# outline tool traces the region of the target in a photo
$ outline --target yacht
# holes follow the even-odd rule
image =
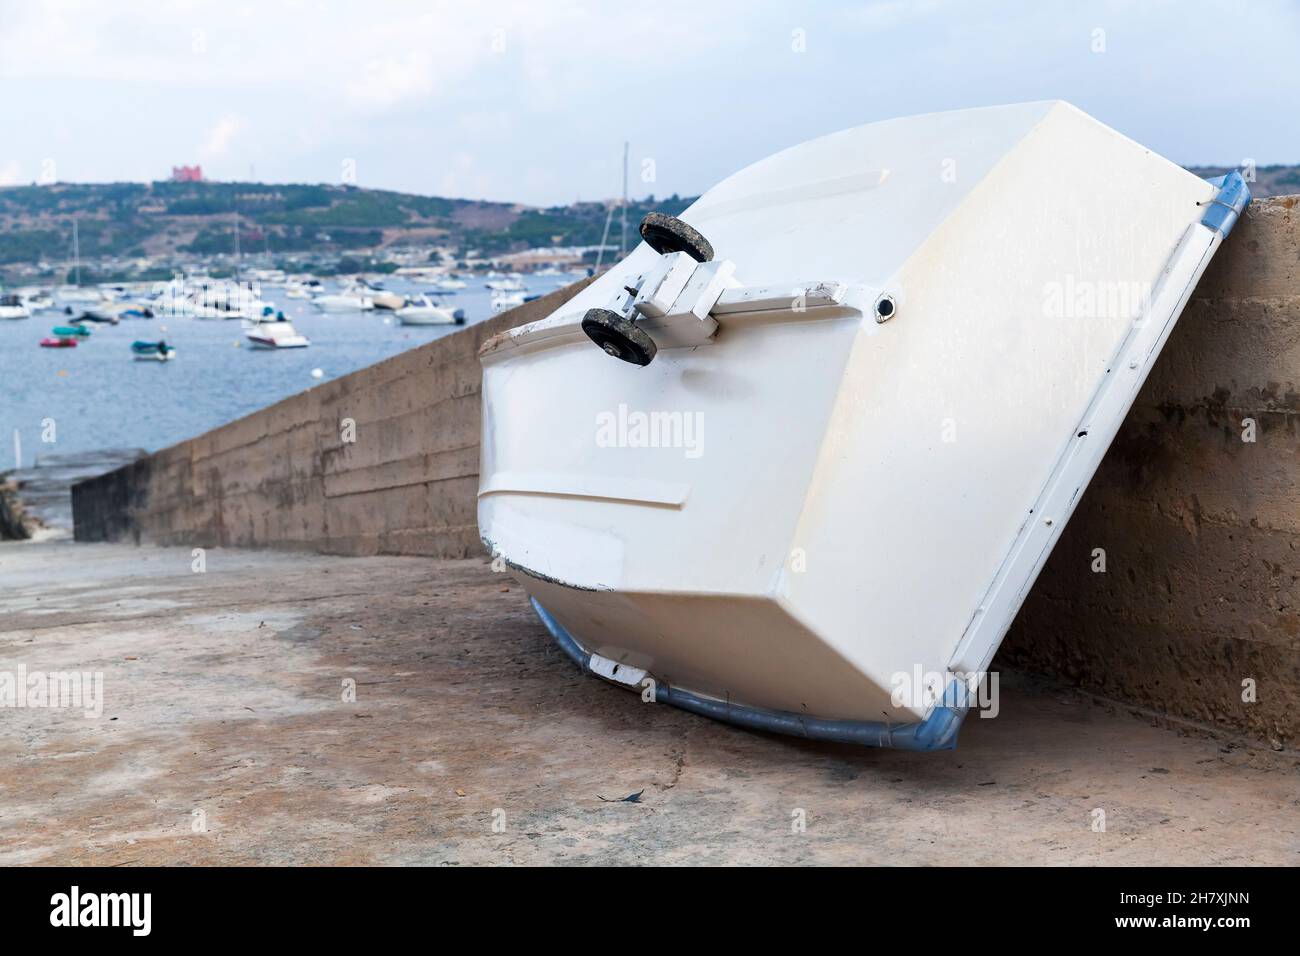
[[[310,345],[310,340],[296,330],[290,321],[286,319],[283,312],[279,312],[274,319],[245,320],[243,326],[245,337],[255,349],[279,349],[302,348]]]

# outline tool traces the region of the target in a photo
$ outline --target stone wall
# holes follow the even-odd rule
[[[1032,591],[999,655],[1000,662],[1058,674],[1099,694],[1200,723],[1243,729],[1281,745],[1300,741],[1300,196],[1253,202],[1201,280],[1128,417]],[[1104,550],[1105,572],[1093,571],[1095,549]],[[1242,701],[1246,680],[1254,680],[1256,701]]]

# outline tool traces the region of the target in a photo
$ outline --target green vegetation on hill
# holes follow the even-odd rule
[[[187,255],[221,255],[233,251],[236,212],[239,218],[241,247],[248,252],[336,254],[393,246],[434,244],[453,248],[460,257],[472,251],[490,257],[538,246],[594,245],[600,241],[609,207],[599,202],[540,209],[507,204],[422,196],[352,186],[208,182],[166,183],[62,184],[0,188],[0,265],[63,261],[71,256],[72,220],[77,219],[82,258]],[[674,196],[658,203],[652,198],[628,204],[629,244],[636,241],[635,228],[646,211],[680,212],[692,201]],[[612,244],[619,242],[619,218],[616,212],[608,238]]]
[[[77,219],[82,259],[225,255],[233,250],[236,212],[239,218],[241,247],[247,252],[330,256],[367,254],[381,262],[384,247],[437,245],[451,248],[459,259],[471,254],[490,257],[537,247],[597,245],[601,241],[610,209],[605,203],[591,202],[545,208],[416,195],[344,185],[205,182],[189,183],[157,182],[0,187],[0,266],[62,262],[71,256],[72,219]],[[1255,197],[1300,192],[1300,166],[1258,166],[1251,188]],[[626,241],[630,247],[638,241],[636,227],[647,211],[679,214],[693,199],[673,196],[662,199],[649,198],[628,203]],[[616,247],[620,242],[621,211],[615,208],[606,241]],[[1227,171],[1221,167],[1189,167],[1200,176],[1213,176]]]

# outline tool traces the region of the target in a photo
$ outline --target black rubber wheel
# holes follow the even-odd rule
[[[608,354],[623,361],[640,366],[647,366],[656,355],[657,347],[652,338],[630,320],[619,314],[605,309],[591,309],[586,312],[582,321],[582,329],[591,340]]]
[[[698,231],[678,218],[655,212],[651,212],[645,216],[640,225],[640,233],[643,239],[652,249],[661,254],[676,252],[685,252],[699,262],[710,262],[714,257],[714,251],[711,245]]]

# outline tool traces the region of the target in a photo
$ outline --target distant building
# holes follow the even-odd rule
[[[188,166],[184,165],[172,168],[171,180],[174,182],[203,182],[203,177],[201,165]]]

